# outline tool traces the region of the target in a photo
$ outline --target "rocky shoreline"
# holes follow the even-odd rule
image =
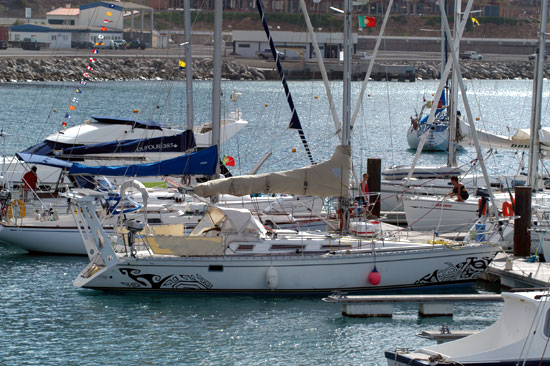
[[[84,79],[95,81],[113,80],[117,81],[128,80],[178,80],[185,79],[185,71],[178,68],[178,59],[174,58],[104,58],[98,59],[93,62],[85,58],[13,58],[0,58],[0,82],[43,81],[72,81]],[[532,79],[534,62],[494,62],[472,61],[467,60],[461,64],[462,76],[468,79]],[[252,67],[245,64],[246,60],[233,61],[222,62],[222,77],[231,80],[278,80],[278,73],[274,70],[268,70]],[[439,62],[415,62],[417,80],[438,79],[440,72]],[[212,60],[205,59],[193,61],[193,73],[196,80],[212,79]],[[545,70],[545,77],[550,77],[550,70]]]

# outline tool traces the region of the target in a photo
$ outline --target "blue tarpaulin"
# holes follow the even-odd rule
[[[73,163],[68,174],[119,176],[130,176],[134,177],[147,176],[186,175],[198,174],[207,175],[214,175],[218,158],[218,151],[217,146],[213,146],[193,153],[178,157],[153,163],[118,166],[88,166],[77,163]]]
[[[41,155],[22,153],[16,153],[16,156],[20,159],[29,164],[35,164],[51,166],[59,168],[70,168],[74,163],[50,157]]]

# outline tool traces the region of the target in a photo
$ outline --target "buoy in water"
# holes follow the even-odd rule
[[[318,96],[314,96],[314,99],[318,99]]]
[[[266,102],[265,107],[268,107],[268,104]]]
[[[273,290],[277,288],[279,280],[278,271],[272,266],[267,269],[266,274],[266,281],[267,287],[271,290]]]
[[[375,266],[373,270],[369,273],[368,278],[368,282],[373,285],[377,285],[380,283],[381,279],[381,278],[380,274]]]
[[[479,121],[481,119],[478,117],[476,117],[476,121]]]
[[[294,153],[297,151],[295,147],[293,147],[292,150],[293,154]]]
[[[139,110],[137,109],[133,109],[133,113],[139,113]]]

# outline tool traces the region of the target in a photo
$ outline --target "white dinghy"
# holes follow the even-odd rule
[[[550,365],[550,351],[546,350],[550,337],[550,305],[548,292],[534,291],[531,292],[503,293],[504,307],[501,315],[495,323],[485,330],[464,338],[435,346],[422,348],[414,351],[386,351],[385,356],[389,366],[405,366],[482,365],[486,366],[521,365]]]

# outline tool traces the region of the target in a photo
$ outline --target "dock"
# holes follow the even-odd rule
[[[550,280],[550,263],[542,262],[529,262],[527,257],[515,257],[501,253],[499,253],[490,265],[484,279],[491,281],[500,281],[502,287],[509,288],[548,287]]]
[[[418,310],[419,316],[429,317],[438,316],[453,316],[454,302],[473,301],[479,301],[492,302],[503,301],[502,296],[498,294],[441,294],[419,295],[359,295],[349,296],[340,293],[336,293],[326,298],[322,298],[325,302],[342,304],[342,314],[351,317],[392,317],[394,304],[399,303],[418,303]]]

